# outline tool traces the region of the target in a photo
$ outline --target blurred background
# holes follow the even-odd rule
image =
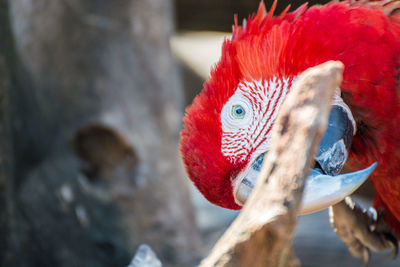
[[[212,65],[218,61],[222,41],[230,36],[234,13],[238,15],[240,21],[257,10],[259,0],[174,0],[0,0],[0,207],[0,266],[127,266],[141,243],[149,244],[165,266],[196,266],[207,254],[238,213],[217,207],[207,202],[190,183],[185,174],[178,150],[179,133],[184,109],[200,91]],[[304,266],[361,266],[362,260],[352,258],[345,246],[332,230],[326,210],[299,218],[294,245],[295,251]],[[400,266],[400,260],[391,261],[388,253],[374,254],[370,266]],[[367,183],[356,194],[358,201],[367,207],[372,202],[373,190]],[[289,4],[295,9],[304,1],[278,1],[277,14]],[[310,5],[323,2],[309,1]],[[265,2],[268,8],[273,2]]]

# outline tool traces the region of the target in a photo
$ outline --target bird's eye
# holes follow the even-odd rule
[[[232,108],[232,116],[235,118],[240,119],[244,118],[245,114],[245,112],[244,108],[240,105],[234,105]]]

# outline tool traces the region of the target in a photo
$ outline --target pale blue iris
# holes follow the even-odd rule
[[[234,105],[232,108],[232,116],[238,119],[242,119],[245,115],[245,111],[242,106],[238,105]]]

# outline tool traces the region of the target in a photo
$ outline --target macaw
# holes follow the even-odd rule
[[[180,149],[188,176],[203,195],[212,203],[230,209],[241,209],[255,184],[265,155],[269,150],[271,129],[280,107],[301,72],[309,68],[331,60],[341,61],[344,65],[343,80],[332,101],[328,125],[306,183],[300,213],[308,213],[331,206],[331,220],[339,235],[349,247],[353,255],[369,257],[369,248],[376,251],[391,248],[397,253],[398,239],[400,232],[400,29],[400,1],[385,0],[376,2],[360,1],[331,2],[327,4],[308,8],[306,3],[291,13],[288,6],[279,16],[272,15],[276,6],[276,0],[268,13],[265,6],[262,0],[257,13],[249,16],[240,27],[235,16],[232,38],[224,41],[220,60],[214,67],[201,92],[186,111],[180,143]],[[376,192],[373,207],[369,212],[363,212],[349,198],[343,199],[354,191],[368,176]],[[341,174],[343,165],[355,172]],[[341,227],[350,228],[343,232]]]

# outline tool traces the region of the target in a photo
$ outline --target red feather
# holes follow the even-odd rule
[[[399,84],[400,26],[400,16],[393,12],[397,4],[382,2],[367,3],[333,2],[326,5],[308,8],[304,5],[292,12],[285,11],[278,17],[273,16],[276,0],[269,12],[265,14],[265,5],[261,2],[257,13],[249,18],[245,27],[233,25],[233,39],[224,41],[221,59],[213,70],[209,79],[204,85],[204,89],[187,110],[182,133],[181,148],[185,165],[190,177],[205,197],[215,204],[234,209],[239,208],[234,202],[230,177],[240,171],[247,162],[240,162],[234,165],[221,153],[221,138],[222,134],[220,116],[222,107],[233,94],[239,82],[247,80],[269,79],[273,77],[293,77],[308,68],[330,60],[340,60],[345,64],[344,78],[341,86],[343,99],[349,106],[357,123],[357,133],[354,138],[348,162],[351,168],[360,169],[378,160],[379,165],[371,179],[377,194],[375,205],[385,209],[390,223],[400,232],[400,92]]]

